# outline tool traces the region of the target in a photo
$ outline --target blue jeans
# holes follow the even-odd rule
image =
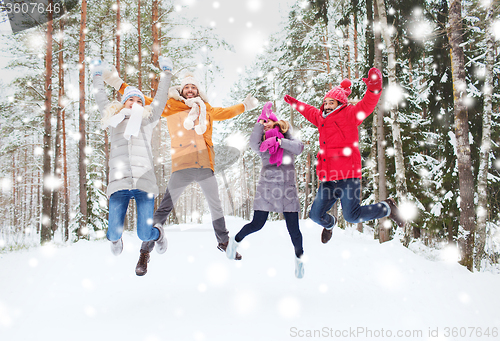
[[[357,223],[385,217],[390,214],[389,207],[385,202],[364,206],[360,206],[361,186],[361,179],[355,178],[333,181],[322,182],[319,189],[310,211],[309,216],[312,220],[327,229],[331,228],[335,225],[336,219],[327,213],[339,198],[341,201],[343,217],[348,223]]]
[[[299,228],[299,216],[298,212],[284,212],[285,222],[294,247],[296,256],[299,257],[303,254],[303,240],[301,232]],[[246,236],[252,233],[259,231],[263,227],[267,220],[269,212],[265,211],[260,211],[256,210],[258,211],[254,211],[254,215],[252,221],[244,226],[236,235],[235,240],[240,243]]]
[[[111,241],[115,241],[120,239],[122,235],[124,227],[124,221],[130,199],[135,198],[137,209],[137,233],[140,239],[144,241],[155,240],[159,238],[159,230],[153,227],[154,199],[154,195],[137,189],[132,190],[121,190],[114,193],[110,196],[109,203],[109,219],[107,235],[107,239]]]

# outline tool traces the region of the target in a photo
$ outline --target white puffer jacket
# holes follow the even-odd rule
[[[128,116],[114,128],[110,126],[110,148],[109,171],[109,183],[107,189],[107,196],[109,197],[114,193],[121,190],[128,190],[137,189],[157,195],[159,192],[154,171],[154,166],[151,142],[153,130],[160,118],[168,99],[168,91],[171,81],[171,73],[166,72],[161,78],[155,99],[151,105],[145,107],[138,137],[131,135],[129,141],[123,136],[129,120]],[[122,107],[121,103],[116,102],[110,103],[106,95],[104,88],[104,82],[102,76],[96,75],[93,80],[95,92],[95,99],[100,111],[103,116],[103,125],[106,126],[106,121],[119,111]]]

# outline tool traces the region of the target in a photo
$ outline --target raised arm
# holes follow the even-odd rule
[[[262,137],[264,133],[264,125],[258,122],[255,125],[251,135],[249,143],[252,150],[258,153],[260,153],[260,146],[262,142]]]
[[[258,101],[252,96],[249,93],[242,103],[229,107],[225,108],[217,107],[212,107],[211,117],[215,121],[220,121],[230,119],[246,111],[252,110],[257,107]]]
[[[168,58],[161,56],[159,59],[159,65],[163,72],[162,72],[158,88],[154,99],[152,102],[153,112],[151,119],[152,122],[159,120],[165,108],[168,98],[168,90],[170,87],[172,75],[173,65],[172,61]],[[146,102],[149,101],[145,98]]]
[[[363,80],[367,86],[367,90],[361,101],[356,104],[352,112],[354,116],[353,118],[357,125],[360,125],[366,117],[367,117],[372,113],[376,106],[378,102],[382,92],[382,73],[376,68],[371,68],[368,73],[368,77],[363,79]]]
[[[104,81],[102,75],[103,70],[101,60],[95,60],[91,62],[90,72],[91,70],[93,78],[94,97],[99,109],[102,116],[104,114],[104,110],[109,103],[110,103],[107,97],[104,87]]]
[[[319,126],[319,118],[321,115],[321,111],[318,109],[312,106],[299,101],[292,97],[288,95],[287,94],[284,98],[285,102],[286,102],[291,105],[298,111],[310,122],[317,127]]]

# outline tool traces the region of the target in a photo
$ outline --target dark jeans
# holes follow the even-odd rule
[[[296,256],[299,257],[303,254],[302,237],[299,227],[299,216],[298,212],[283,212],[286,221],[286,225],[294,247]],[[244,226],[238,233],[235,237],[235,241],[239,242],[245,238],[249,234],[259,231],[265,224],[267,220],[269,212],[265,211],[254,211],[254,213],[252,221]]]
[[[339,198],[342,206],[342,212],[345,220],[350,223],[357,223],[380,218],[388,216],[390,213],[388,205],[383,202],[365,206],[360,206],[361,185],[360,183],[361,179],[355,178],[333,181],[322,182],[319,189],[310,211],[309,216],[312,220],[327,229],[333,227],[336,219],[327,213],[332,207]]]

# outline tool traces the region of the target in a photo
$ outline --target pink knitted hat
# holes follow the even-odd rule
[[[347,98],[351,93],[351,81],[348,79],[344,79],[339,86],[334,87],[334,88],[327,92],[324,98],[330,98],[334,99],[343,104],[347,103]]]

